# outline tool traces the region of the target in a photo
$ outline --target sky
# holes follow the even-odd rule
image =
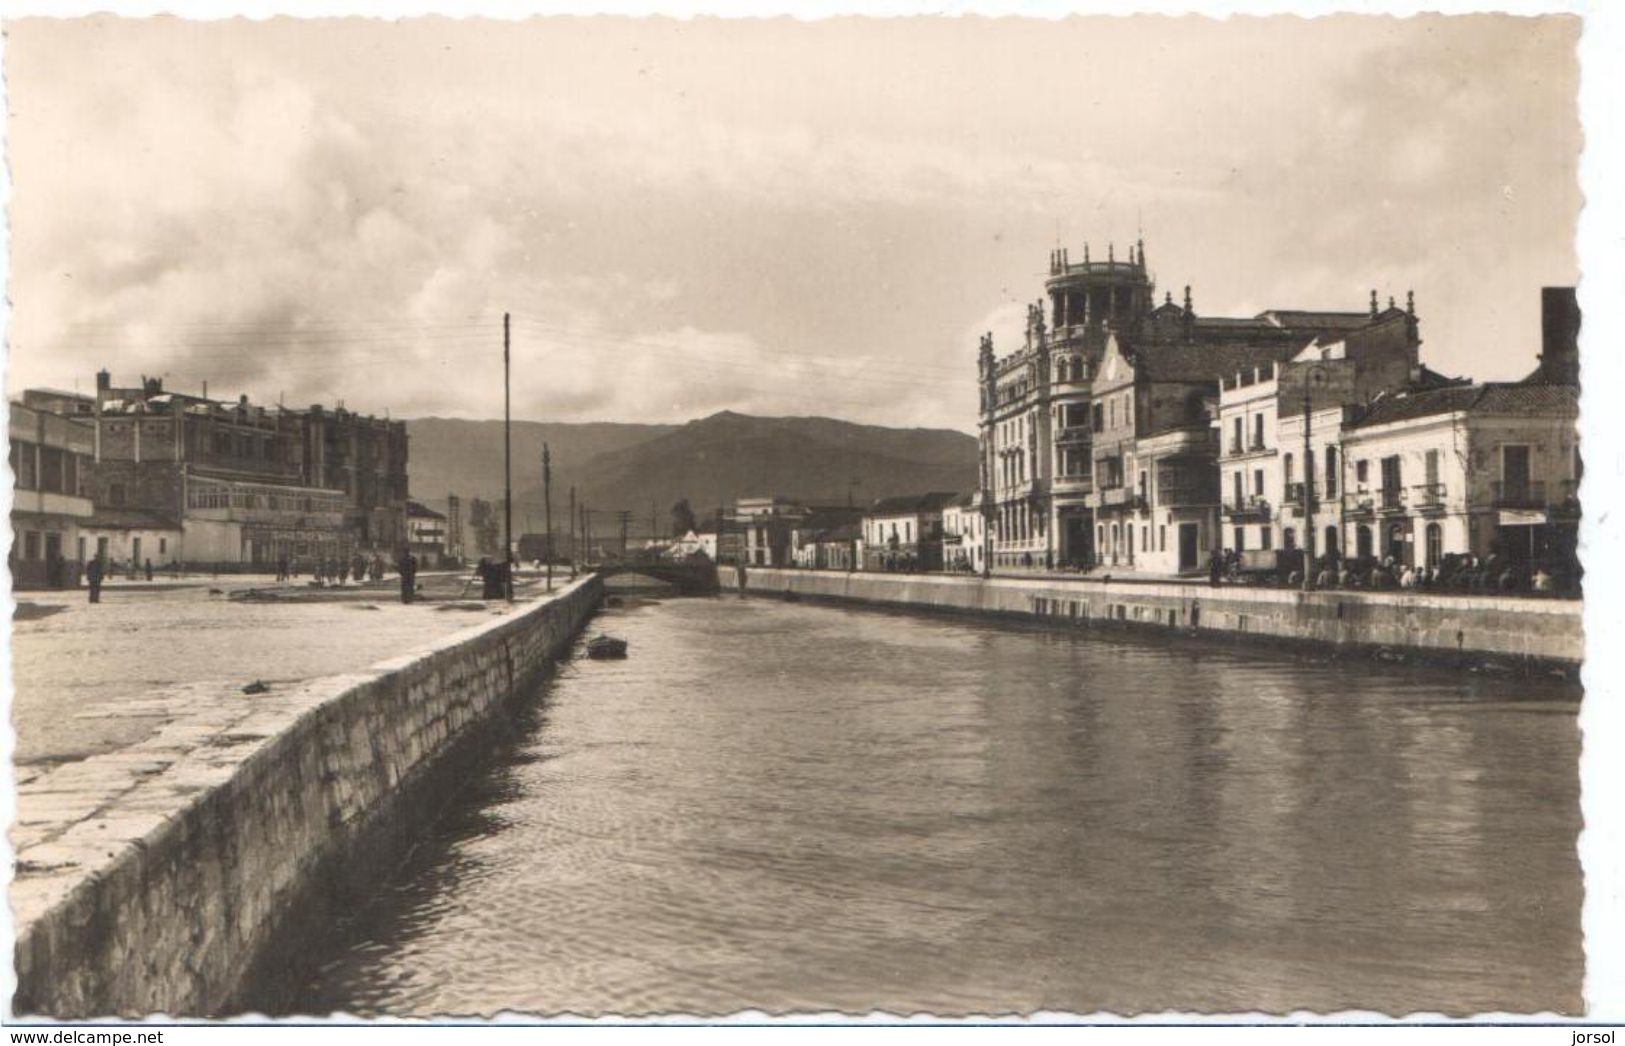
[[[513,417],[544,421],[678,422],[726,409],[757,414],[816,414],[886,425],[975,429],[977,335],[990,329],[1001,352],[1013,349],[1056,245],[1101,256],[1143,237],[1159,297],[1189,285],[1202,315],[1249,315],[1273,307],[1351,310],[1414,290],[1426,364],[1485,380],[1522,377],[1539,351],[1539,287],[1576,282],[1578,20],[1571,17],[1140,18],[682,21],[592,18],[485,21],[23,19],[6,23],[4,60],[11,181],[8,387],[91,388],[101,366],[120,384],[159,374],[174,389],[301,406],[320,403],[391,416],[501,417],[503,313],[512,313]]]

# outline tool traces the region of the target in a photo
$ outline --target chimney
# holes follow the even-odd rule
[[[98,394],[110,391],[110,372],[104,368],[97,372],[96,377],[96,387]]]
[[[1543,287],[1542,292],[1542,350],[1540,354],[1539,380],[1546,383],[1579,384],[1578,335],[1582,321],[1574,287]]]

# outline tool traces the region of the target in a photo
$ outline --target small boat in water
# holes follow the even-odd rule
[[[627,644],[625,640],[604,635],[599,635],[588,643],[587,650],[589,657],[596,659],[621,658],[626,656]]]

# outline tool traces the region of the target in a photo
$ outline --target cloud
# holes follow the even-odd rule
[[[1360,308],[1367,287],[1416,288],[1433,360],[1518,371],[1533,352],[1499,332],[1531,326],[1540,282],[1572,281],[1574,189],[1573,30],[1562,21],[1488,20],[1158,20],[854,23],[466,22],[14,22],[8,27],[13,251],[11,385],[88,383],[94,369],[169,374],[178,385],[406,413],[480,416],[499,410],[500,316],[514,312],[531,356],[515,380],[521,417],[676,420],[717,409],[839,414],[884,423],[974,426],[976,336],[993,329],[1003,352],[1021,336],[1025,302],[1042,294],[1044,252],[1057,242],[1132,240],[1144,222],[1155,273],[1168,289],[1194,283],[1199,310],[1221,312],[1255,303]]]

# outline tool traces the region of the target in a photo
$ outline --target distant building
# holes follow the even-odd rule
[[[24,393],[25,404],[92,425],[91,463],[84,489],[103,514],[110,546],[117,534],[126,534],[135,559],[195,566],[272,568],[280,559],[346,559],[357,551],[395,552],[406,538],[405,523],[407,438],[404,424],[315,406],[303,411],[251,405],[244,396],[232,404],[165,390],[160,379],[148,378],[135,387],[114,387],[106,370],[98,373],[94,398],[42,389]]]
[[[794,529],[811,511],[808,507],[792,499],[774,496],[737,499],[735,507],[735,518],[744,538],[743,554],[748,565],[763,566],[785,566],[791,563],[791,536]]]
[[[17,589],[74,587],[88,558],[97,552],[97,544],[83,530],[95,510],[88,491],[94,444],[94,426],[84,420],[62,416],[12,402],[8,425],[10,464],[14,480],[11,520],[13,539],[8,558],[13,586]]]
[[[447,521],[446,516],[416,501],[408,500],[406,507],[406,526],[408,547],[417,560],[420,567],[438,567],[447,559]]]
[[[985,555],[985,531],[980,502],[976,494],[971,493],[958,496],[943,509],[942,523],[943,531],[943,560],[942,569],[950,571],[982,572]]]
[[[857,568],[863,510],[855,507],[838,506],[815,509],[795,526],[791,535],[791,555],[794,565],[808,569],[853,570]]]
[[[877,571],[937,571],[943,567],[943,515],[946,508],[958,496],[952,493],[935,492],[926,494],[884,498],[875,501],[863,515],[863,569]]]

